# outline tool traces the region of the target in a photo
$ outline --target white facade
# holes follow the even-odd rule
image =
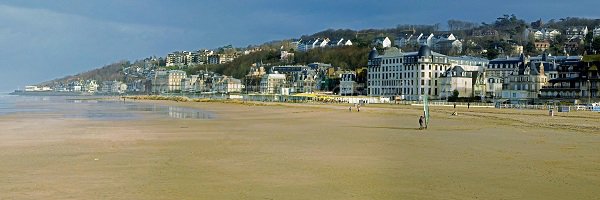
[[[124,83],[120,81],[104,81],[102,85],[102,90],[100,90],[104,93],[115,94],[121,94],[126,92],[127,90],[127,85]]]
[[[410,34],[410,35],[397,36],[397,37],[395,41],[395,45],[398,47],[404,47],[410,44],[415,43],[416,43],[416,37],[414,35]]]
[[[168,91],[171,92],[177,91],[182,89],[182,81],[185,77],[186,79],[186,73],[185,71],[177,70],[172,70],[168,71],[167,81],[168,87]]]
[[[261,93],[266,94],[274,94],[279,93],[286,83],[286,76],[283,74],[264,74],[261,80],[260,87],[260,89]]]
[[[217,77],[213,84],[213,92],[219,93],[223,93],[227,94],[232,93],[237,93],[241,92],[244,87],[241,83],[241,80],[230,77],[222,76],[224,77]]]
[[[402,53],[400,49],[394,48],[390,48],[385,51],[383,55],[377,55],[376,51],[374,48],[369,56],[369,65],[367,75],[368,94],[371,96],[380,96],[393,97],[402,95],[401,74],[403,63],[404,54]]]
[[[340,87],[340,94],[341,96],[345,96],[354,95],[358,93],[357,90],[358,85],[356,81],[356,74],[353,72],[349,72],[341,74]]]
[[[428,46],[422,46],[418,52],[410,52],[404,53],[395,48],[391,48],[382,55],[377,55],[377,51],[372,51],[369,56],[368,76],[367,85],[369,95],[380,96],[410,100],[422,100],[424,95],[429,95],[432,99],[439,98],[439,79],[442,73],[448,69],[450,64],[447,56],[438,53],[432,52]]]
[[[452,96],[454,91],[455,90],[459,92],[459,96],[457,97],[470,97],[473,92],[472,82],[472,78],[470,77],[454,77],[450,76],[441,79],[441,89],[440,98],[445,99]]]
[[[46,86],[42,87],[34,86],[25,86],[25,91],[27,92],[44,91],[52,91],[52,89],[51,88]]]
[[[573,39],[577,38],[582,39],[587,35],[588,31],[588,30],[587,26],[576,26],[572,27],[569,27],[566,31],[567,40],[568,39]]]
[[[555,29],[542,29],[538,30],[534,29],[529,29],[528,32],[529,30],[531,35],[532,34],[535,40],[541,41],[546,40],[554,40],[556,37],[557,36],[561,34],[561,32]]]
[[[186,89],[185,85],[186,83],[184,79],[186,78],[186,71],[176,70],[172,70],[168,71],[156,71],[152,77],[151,82],[152,80],[152,92],[158,93],[169,92],[181,91]]]
[[[423,46],[427,45],[428,46],[433,46],[433,38],[434,36],[432,32],[431,34],[427,35],[425,35],[421,34],[421,35],[418,39],[418,41],[419,45]]]
[[[389,37],[380,37],[375,39],[374,44],[376,46],[380,46],[384,48],[388,48],[391,47],[391,39],[390,41]]]
[[[600,26],[598,27],[596,27],[593,31],[593,37],[600,37]]]

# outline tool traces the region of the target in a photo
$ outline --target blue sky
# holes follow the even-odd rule
[[[213,1],[153,0],[5,0],[0,2],[0,91],[10,91],[24,86],[89,70],[120,60],[133,60],[155,55],[164,57],[168,52],[179,50],[195,50],[203,48],[214,48],[230,44],[239,47],[275,40],[293,38],[331,28],[344,28],[357,29],[394,27],[399,24],[431,24],[438,23],[445,25],[449,18],[475,22],[491,22],[503,14],[514,14],[528,22],[540,18],[547,20],[570,16],[577,17],[600,18],[597,10],[600,6],[600,2],[591,0],[570,1],[544,1],[540,0],[522,1],[509,0],[499,1],[458,0],[450,1],[406,0],[376,0],[372,1],[358,0],[341,1],[305,0],[300,1],[266,0],[217,0]]]

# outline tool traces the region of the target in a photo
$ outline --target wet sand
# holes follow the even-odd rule
[[[554,117],[547,116],[547,111],[527,110],[501,110],[489,108],[458,108],[459,116],[451,116],[452,107],[431,107],[432,121],[428,130],[418,130],[418,117],[422,111],[420,107],[392,105],[371,105],[362,107],[360,113],[348,111],[348,105],[286,104],[282,105],[256,106],[226,103],[166,102],[162,104],[194,107],[215,113],[216,118],[208,120],[180,119],[154,117],[120,121],[69,119],[49,114],[16,114],[0,116],[0,199],[596,199],[600,194],[600,113],[585,112],[559,113]]]

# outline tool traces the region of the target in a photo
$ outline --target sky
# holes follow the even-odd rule
[[[217,0],[211,1],[193,0],[1,0],[0,8],[0,91],[11,91],[25,86],[90,70],[121,60],[134,60],[152,56],[165,57],[167,53],[180,50],[212,49],[231,44],[236,47],[243,47],[275,40],[295,38],[331,28],[355,29],[390,28],[400,24],[445,24],[450,18],[479,23],[491,22],[504,14],[514,14],[519,18],[530,22],[541,18],[545,21],[567,17],[600,18],[598,11],[600,1],[594,0],[565,1],[539,0],[518,1],[514,0],[493,1],[475,0],[436,1],[430,0],[350,0],[346,1],[322,0]]]

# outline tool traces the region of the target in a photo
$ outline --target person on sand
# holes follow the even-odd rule
[[[419,129],[421,130],[425,127],[423,127],[424,118],[425,117],[421,116],[419,118],[419,125],[420,125]]]
[[[352,110],[352,106],[349,107],[349,112],[353,111]]]
[[[454,108],[455,110],[456,108],[456,103],[453,104]]]
[[[470,102],[468,102],[468,109],[470,109]]]

